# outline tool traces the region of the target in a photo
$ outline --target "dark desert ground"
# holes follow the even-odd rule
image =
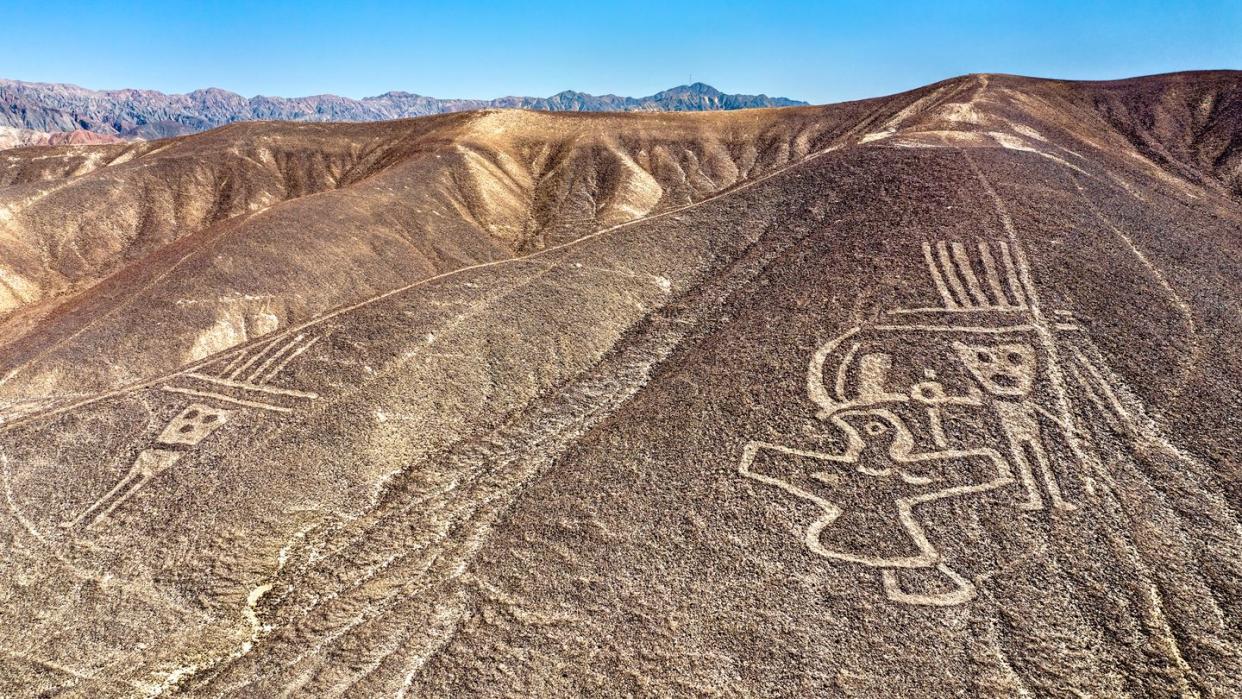
[[[675,114],[579,114],[484,110],[368,124],[253,122],[151,142],[13,148],[0,155],[0,696],[100,697],[745,696],[1229,697],[1242,695],[1242,351],[1242,72],[1197,72],[1094,83],[973,74],[889,97],[825,106]]]

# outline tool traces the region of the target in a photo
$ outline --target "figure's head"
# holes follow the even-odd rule
[[[1030,392],[1036,374],[1036,353],[1030,345],[1023,343],[1003,343],[991,345],[978,345],[954,342],[953,347],[958,358],[970,373],[989,394],[1005,396],[1023,396]]]
[[[859,453],[872,450],[902,453],[908,453],[913,445],[913,437],[906,425],[898,416],[889,410],[880,408],[845,410],[831,416],[832,421],[846,433],[850,451]]]

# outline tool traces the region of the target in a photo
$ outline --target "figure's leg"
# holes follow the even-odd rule
[[[1011,432],[1009,427],[1006,423],[1005,430],[1013,463],[1017,467],[1020,479],[1026,492],[1026,501],[1019,505],[1019,509],[1026,510],[1039,510],[1044,508],[1044,503],[1034,476],[1031,464],[1027,458],[1023,444],[1019,437]]]
[[[886,596],[891,600],[900,603],[933,606],[951,606],[965,603],[977,596],[977,589],[974,584],[945,564],[936,564],[935,569],[952,581],[955,588],[946,592],[932,593],[911,593],[902,589],[898,575],[901,569],[887,568],[880,571]]]
[[[111,490],[99,498],[73,520],[69,522],[65,522],[59,525],[63,528],[70,528],[78,525],[98,510],[106,505],[116,496],[130,487],[131,483],[140,478],[140,464],[136,461],[124,477],[117,482]]]
[[[108,507],[94,517],[86,526],[87,530],[107,520],[110,514],[118,507],[126,501],[150,481],[152,477],[149,473],[142,473],[139,478],[135,481],[122,493],[111,502]]]
[[[1042,444],[1038,440],[1038,434],[1035,440],[1025,442],[1037,462],[1048,493],[1053,506],[1058,509],[1076,509],[1074,505],[1066,502],[1063,498],[1054,472]]]
[[[148,449],[141,452],[125,476],[107,493],[98,499],[71,522],[61,523],[61,528],[70,528],[80,525],[85,520],[87,528],[93,527],[107,518],[109,514],[144,486],[155,476],[166,470],[179,460],[181,453],[158,449]]]
[[[112,512],[136,493],[155,477],[169,468],[180,459],[181,453],[160,449],[147,449],[140,453],[131,472],[138,475],[139,479],[117,498],[102,512],[95,517],[87,526],[92,527],[107,519]]]

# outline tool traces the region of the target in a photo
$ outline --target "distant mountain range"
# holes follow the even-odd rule
[[[213,87],[184,94],[166,94],[158,91],[129,89],[96,91],[69,84],[35,83],[0,79],[0,127],[45,133],[85,131],[119,139],[152,139],[204,131],[228,123],[257,120],[300,121],[379,121],[450,112],[492,108],[515,108],[550,111],[612,112],[617,111],[704,111],[806,105],[801,101],[764,95],[727,94],[703,83],[679,86],[642,98],[565,91],[546,98],[513,96],[487,100],[465,99],[442,99],[404,92],[391,92],[358,100],[329,94],[294,98],[258,96],[249,98]],[[40,137],[24,132],[9,145],[40,142]]]

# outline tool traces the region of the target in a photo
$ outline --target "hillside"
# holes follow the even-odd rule
[[[488,109],[377,123],[242,123],[158,142],[16,148],[0,154],[0,477],[0,543],[0,694],[62,693],[68,696],[1032,696],[1229,696],[1242,693],[1242,431],[1242,295],[1242,72],[1200,72],[1097,83],[972,74],[897,95],[836,105],[696,113],[547,113]]]
[[[329,94],[295,98],[259,96],[249,98],[218,88],[200,89],[187,94],[167,94],[151,90],[90,90],[75,85],[26,82],[0,79],[0,126],[48,133],[86,131],[108,137],[153,139],[199,132],[235,122],[269,120],[307,122],[352,121],[369,122],[481,109],[508,108],[549,111],[602,112],[625,111],[703,111],[805,105],[799,101],[763,95],[725,94],[706,84],[684,85],[641,98],[565,91],[547,98],[512,96],[490,100],[470,99],[441,99],[405,92],[390,92],[357,100]]]
[[[0,150],[23,146],[66,145],[79,145],[113,143],[118,143],[124,141],[117,137],[99,134],[81,129],[70,131],[47,132],[0,126]]]

